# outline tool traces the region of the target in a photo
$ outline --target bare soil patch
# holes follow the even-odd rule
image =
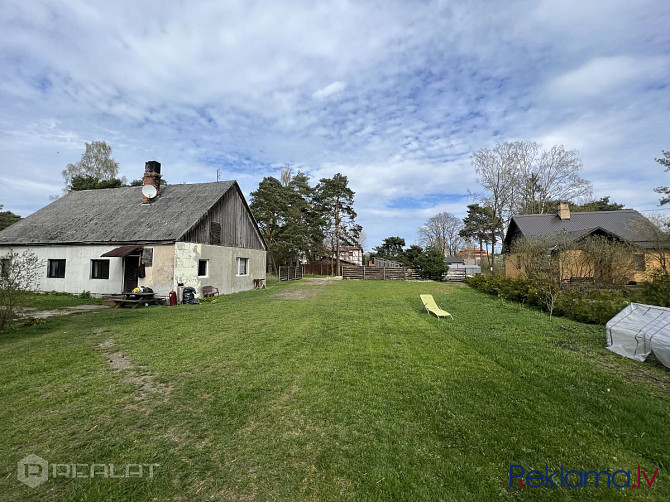
[[[78,313],[93,311],[110,308],[110,307],[102,305],[79,305],[60,309],[39,311],[32,307],[26,307],[17,309],[18,318],[31,317],[41,319],[45,319],[50,317],[68,315]]]
[[[136,385],[138,388],[136,392],[135,399],[139,405],[131,407],[140,409],[148,413],[156,405],[155,400],[151,401],[152,395],[159,395],[166,399],[174,388],[155,381],[155,376],[149,373],[142,373],[137,370],[142,370],[144,366],[135,366],[123,352],[109,352],[115,345],[114,340],[110,339],[93,347],[93,349],[102,351],[105,356],[110,367],[122,376],[120,382]]]

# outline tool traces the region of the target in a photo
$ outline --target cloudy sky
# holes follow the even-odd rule
[[[653,160],[670,147],[670,12],[667,0],[455,1],[306,2],[90,1],[7,0],[0,11],[0,204],[24,217],[48,203],[50,195],[61,193],[65,164],[79,160],[87,141],[106,140],[127,179],[140,178],[145,160],[160,160],[168,183],[215,181],[217,168],[225,179],[237,179],[247,196],[264,176],[276,176],[286,163],[309,174],[314,181],[340,172],[348,176],[356,195],[356,208],[370,248],[386,236],[400,235],[413,244],[417,228],[431,215],[447,210],[462,218],[471,192],[478,192],[470,155],[501,140],[532,140],[578,150],[584,163],[583,176],[593,183],[594,193],[641,210],[659,209],[653,187],[670,182],[670,176]]]

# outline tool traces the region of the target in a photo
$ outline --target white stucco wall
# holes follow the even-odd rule
[[[109,279],[91,279],[91,260],[100,259],[102,254],[113,249],[118,246],[101,245],[86,246],[40,246],[30,247],[24,246],[0,247],[0,257],[5,255],[11,250],[20,254],[29,248],[42,262],[40,268],[38,290],[43,291],[56,291],[74,293],[80,293],[85,290],[95,294],[110,294],[122,292],[123,276],[122,258],[110,258]],[[47,263],[49,259],[66,259],[65,278],[47,278]]]
[[[196,288],[200,297],[202,286],[212,286],[219,289],[220,294],[227,294],[252,289],[254,279],[266,279],[266,252],[259,250],[179,242],[175,246],[175,282]],[[237,274],[237,257],[248,259],[248,274],[241,276]],[[198,266],[199,260],[208,260],[207,275],[202,277],[198,277]]]
[[[157,295],[166,296],[173,290],[177,291],[177,285],[180,281],[186,286],[195,287],[200,296],[202,286],[210,285],[218,288],[221,294],[225,294],[252,289],[254,279],[266,279],[266,252],[258,250],[197,244],[180,242],[175,244],[157,245],[147,245],[144,249],[153,248],[152,266],[145,268],[146,276],[138,279],[138,285],[152,288]],[[25,246],[0,247],[0,258],[12,250],[20,254],[28,248],[41,260],[38,288],[41,291],[57,291],[73,293],[88,291],[94,294],[110,295],[123,292],[123,258],[117,257],[101,258],[101,255],[119,246],[113,245],[80,245],[78,246],[37,246],[29,248]],[[91,260],[109,259],[109,279],[91,279]],[[65,278],[47,278],[47,263],[48,259],[66,259]],[[237,257],[248,258],[248,274],[241,276],[237,275]],[[198,264],[201,259],[208,260],[207,276],[198,277]]]

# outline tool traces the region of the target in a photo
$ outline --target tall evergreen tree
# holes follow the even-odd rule
[[[403,248],[405,245],[405,239],[398,236],[392,236],[384,239],[381,245],[374,248],[377,255],[383,258],[387,258],[391,260],[400,260],[403,256]]]
[[[10,211],[2,211],[4,205],[0,205],[0,230],[6,228],[20,220],[21,216],[15,214]]]
[[[325,217],[326,225],[330,235],[330,242],[336,258],[336,269],[339,274],[340,264],[340,250],[342,246],[352,246],[358,244],[358,240],[362,227],[355,223],[356,213],[353,207],[355,193],[348,186],[348,178],[338,172],[331,178],[322,178],[316,188],[320,208]]]
[[[660,186],[655,189],[656,192],[662,195],[661,199],[659,201],[660,205],[664,205],[670,203],[670,186]],[[664,167],[666,172],[670,172],[670,151],[662,151],[664,157],[655,159],[656,161]]]
[[[317,203],[315,189],[310,186],[308,177],[299,171],[295,176],[282,169],[282,181],[270,176],[261,181],[257,190],[251,193],[250,207],[268,246],[268,267],[274,273],[279,265],[299,262],[302,257],[312,260],[323,254],[324,227],[325,220]]]
[[[490,207],[483,207],[478,204],[471,204],[467,206],[468,215],[463,219],[463,227],[459,234],[461,237],[479,242],[480,249],[484,249],[484,243],[495,242],[495,233],[499,226],[499,219]],[[490,266],[492,266],[491,258],[489,258]]]

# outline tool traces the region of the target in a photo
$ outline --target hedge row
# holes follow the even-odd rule
[[[555,298],[553,315],[560,315],[580,322],[598,324],[604,324],[615,315],[631,301],[662,306],[670,306],[670,280],[666,277],[644,285],[634,292],[623,288],[612,290],[590,289],[586,290],[572,289],[560,289]],[[500,298],[538,307],[548,312],[545,292],[542,284],[523,279],[513,279],[500,276],[477,275],[467,279],[466,283],[475,288],[486,293],[496,295]]]

